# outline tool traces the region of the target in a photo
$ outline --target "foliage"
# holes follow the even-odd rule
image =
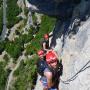
[[[38,49],[34,48],[34,45],[33,47],[31,43],[30,45],[27,45],[26,50],[26,55],[33,55],[37,50]]]
[[[15,43],[16,43],[20,44],[24,49],[24,44],[25,44],[29,42],[33,39],[33,35],[31,34],[23,34],[22,36],[21,34],[19,38],[15,38]]]
[[[20,36],[20,40],[24,43],[28,43],[29,42],[33,39],[33,35],[31,34],[25,34]]]
[[[41,49],[40,40],[43,36],[45,33],[50,33],[53,28],[53,27],[55,23],[55,19],[54,18],[50,18],[47,16],[43,16],[42,18],[42,22],[39,30],[37,34],[36,32],[36,37],[33,39],[32,40],[30,44],[30,46],[29,44],[26,48],[26,55],[29,54],[31,55],[32,54],[37,52],[37,50]],[[33,33],[32,29],[34,28],[31,28],[29,32],[31,35]]]
[[[13,42],[8,42],[6,46],[6,50],[10,55],[10,56],[14,58],[18,58],[21,54],[22,53],[22,49],[21,45]]]
[[[17,4],[17,0],[7,0],[7,18],[8,24],[7,22],[7,27],[10,28],[21,20],[23,19],[21,17],[17,17],[17,14],[18,16],[21,11],[21,7],[20,9]]]
[[[0,0],[0,8],[3,2],[3,0]]]
[[[0,42],[0,54],[4,51],[6,43],[7,42],[4,41]]]
[[[31,55],[36,53],[41,47],[40,43],[39,43],[41,38],[42,38],[45,33],[47,33],[51,32],[51,31],[53,28],[55,21],[55,19],[51,18],[50,18],[47,16],[43,16],[42,18],[42,22],[39,30],[36,34],[36,32],[34,28],[32,28],[29,30],[29,34],[20,35],[22,34],[20,34],[19,38],[16,38],[15,41],[9,42],[9,41],[6,43],[5,43],[5,49],[10,56],[16,59],[17,58],[21,55],[22,51],[23,49],[24,51],[24,44],[28,43],[29,41],[30,43],[28,46],[27,44],[26,51],[27,56],[28,54]],[[16,78],[16,82],[14,83],[14,87],[16,87],[12,90],[27,90],[27,88],[31,88],[35,86],[33,86],[36,82],[35,83],[37,76],[37,71],[35,63],[36,63],[38,58],[36,57],[38,56],[34,57],[32,58],[34,59],[23,61],[22,61],[19,68],[15,71],[14,75]],[[33,35],[34,34],[37,36],[33,37]],[[0,89],[0,90],[4,90],[5,89]],[[0,47],[4,48],[4,47],[0,46]],[[14,17],[13,15],[12,17]],[[14,20],[13,18],[12,20]]]
[[[6,53],[3,58],[7,63],[9,61],[9,57]]]
[[[8,74],[7,71],[4,70],[5,66],[4,62],[0,62],[0,90],[5,90],[5,86]]]
[[[37,19],[35,15],[35,12],[32,12],[32,17],[34,22],[36,22]]]
[[[36,37],[39,41],[43,36],[45,33],[50,33],[54,27],[55,21],[55,19],[53,18],[51,18],[47,16],[43,16],[42,18],[42,22],[40,28],[40,29]]]
[[[16,35],[20,35],[20,31],[18,30],[16,30],[15,33]]]
[[[1,34],[3,27],[3,18],[2,7],[0,10],[0,34]]]
[[[24,11],[26,12],[24,12],[27,17],[29,10],[26,8],[24,8]]]
[[[37,78],[37,72],[36,65],[35,65],[38,58],[37,57],[36,55],[34,58],[34,59],[24,61],[26,62],[23,61],[21,62],[20,67],[16,70],[14,74],[17,78],[15,84],[14,85],[15,89],[13,90],[27,90],[28,87],[30,90],[31,90],[31,89],[36,82],[35,82]]]

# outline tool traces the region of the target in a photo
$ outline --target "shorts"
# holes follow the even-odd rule
[[[46,77],[41,77],[40,80],[44,88],[48,88],[48,85]],[[57,90],[57,88],[53,87],[51,88],[47,89],[49,90]]]
[[[52,86],[52,87],[47,90],[59,90],[54,86]]]
[[[47,90],[58,90],[55,88],[50,88]]]

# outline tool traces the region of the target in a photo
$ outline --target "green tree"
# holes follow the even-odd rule
[[[3,2],[3,0],[0,0],[0,8]]]
[[[21,17],[17,17],[17,14],[18,16],[21,11],[22,11],[21,8],[19,8],[17,4],[17,0],[7,0],[7,22],[8,20],[7,27],[10,28],[14,26],[12,25],[14,25],[20,21],[21,20],[23,19]]]
[[[20,40],[24,43],[28,43],[29,42],[33,39],[33,35],[31,34],[25,34],[20,36]]]
[[[1,34],[3,27],[3,18],[2,7],[0,10],[0,34]]]
[[[6,43],[5,41],[1,42],[0,43],[0,54],[4,51]]]
[[[36,55],[34,58],[30,60],[26,60],[25,62],[23,61],[21,62],[20,67],[16,70],[14,74],[17,78],[17,79],[14,85],[15,89],[13,90],[27,90],[28,87],[30,90],[32,89],[30,88],[33,88],[36,83],[37,75],[36,63],[38,58]]]
[[[6,51],[12,56],[10,57],[17,58],[21,55],[22,51],[22,49],[21,45],[17,44],[14,43],[14,42],[11,42],[7,43],[6,47]]]
[[[5,66],[4,62],[0,62],[0,90],[5,90],[5,87],[8,74],[7,71],[4,70]]]

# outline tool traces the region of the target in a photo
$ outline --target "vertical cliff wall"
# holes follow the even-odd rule
[[[82,3],[75,8],[74,12],[75,12],[78,10],[80,11],[79,17],[80,17],[85,20],[81,20],[80,25],[81,26],[76,25],[76,27],[75,27],[70,31],[64,30],[67,29],[68,23],[69,25],[69,20],[66,21],[62,24],[60,20],[57,21],[59,22],[57,22],[55,30],[53,32],[54,34],[51,45],[54,47],[55,45],[55,48],[54,48],[58,53],[59,57],[60,55],[62,59],[63,69],[63,75],[59,78],[61,78],[60,84],[59,86],[60,90],[90,90],[90,37],[89,33],[90,35],[90,29],[89,31],[90,25],[90,19],[89,17],[86,21],[85,18],[90,14],[88,10],[90,2],[87,2],[89,3],[83,1]],[[75,13],[73,13],[72,19],[73,18]],[[70,24],[73,24],[73,22],[70,22]]]
[[[64,43],[65,43],[64,47],[63,48],[63,52],[61,52],[59,51],[60,49],[58,51],[59,55],[61,54],[63,66],[63,75],[61,76],[61,80],[59,88],[60,86],[61,90],[90,90],[90,37],[89,33],[90,35],[90,29],[89,31],[90,25],[90,19],[89,19],[81,26],[80,26],[78,31],[77,34],[70,36],[72,37],[67,36]],[[58,47],[58,44],[56,48],[59,48],[60,44]]]

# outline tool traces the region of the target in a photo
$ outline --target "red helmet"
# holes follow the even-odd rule
[[[46,55],[46,61],[49,65],[51,63],[57,62],[57,60],[58,60],[56,55],[54,51],[49,51]]]
[[[49,37],[49,35],[48,34],[44,34],[44,39],[48,39]]]
[[[44,51],[42,50],[40,50],[37,52],[38,56],[43,56],[44,55]]]

